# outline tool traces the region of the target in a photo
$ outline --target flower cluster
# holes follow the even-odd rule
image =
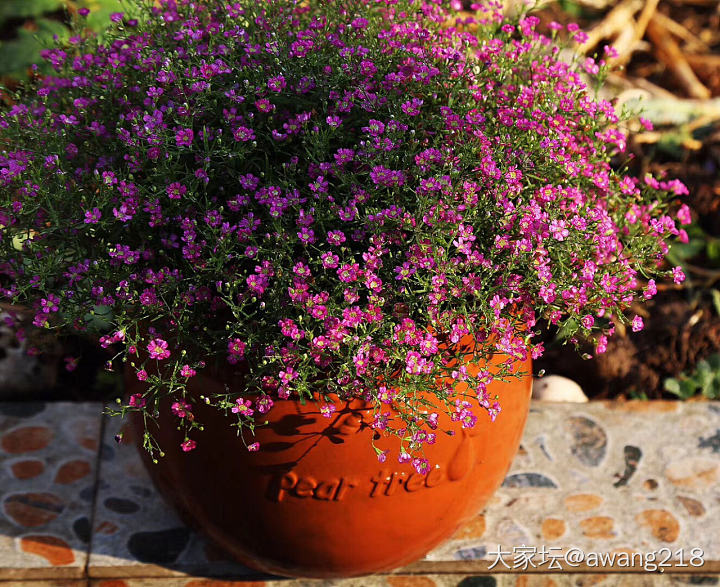
[[[402,437],[401,459],[425,471],[422,446],[435,441],[438,413],[429,411],[420,391],[436,395],[452,419],[472,427],[477,404],[495,417],[502,407],[487,389],[493,378],[517,375],[516,361],[542,354],[533,332],[541,317],[573,337],[594,333],[601,353],[617,319],[639,330],[643,320],[622,314],[633,302],[651,297],[663,269],[667,237],[687,237],[669,213],[670,196],[686,192],[678,181],[627,177],[610,164],[627,143],[611,103],[595,100],[582,75],[604,75],[604,61],[566,63],[555,40],[536,32],[537,18],[525,15],[510,23],[485,6],[474,19],[457,20],[439,0],[376,0],[305,2],[289,0],[163,0],[137,7],[138,14],[117,15],[103,42],[79,33],[45,54],[56,72],[0,113],[0,299],[32,305],[37,326],[93,331],[101,324],[102,345],[117,349],[148,388],[122,408],[154,414],[164,398],[187,435],[182,450],[192,450],[200,437],[188,385],[201,369],[240,368],[245,389],[202,400],[237,416],[237,425],[248,430],[281,399],[320,396],[322,415],[333,417],[333,398],[363,398],[376,406],[374,429]],[[472,375],[458,358],[460,341],[474,339],[477,361],[496,352],[508,358],[500,370]]]

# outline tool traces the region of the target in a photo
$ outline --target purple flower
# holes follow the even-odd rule
[[[341,125],[342,121],[340,117],[336,115],[331,115],[333,116],[328,116],[326,119],[326,123],[332,128],[337,128]]]
[[[84,222],[87,224],[96,224],[101,220],[102,215],[99,209],[96,207],[91,210],[85,211],[85,218]]]
[[[286,83],[285,78],[281,75],[272,77],[268,80],[267,85],[268,89],[274,92],[280,92],[286,87]]]
[[[233,131],[233,136],[236,141],[242,142],[246,142],[254,140],[256,138],[253,130],[244,126],[240,126]]]
[[[401,105],[401,108],[404,113],[409,116],[416,116],[420,114],[420,109],[424,102],[422,99],[414,98],[412,100],[405,102]]]
[[[187,193],[187,187],[179,182],[175,182],[168,185],[166,189],[166,193],[170,199],[179,199]]]
[[[177,146],[192,146],[193,141],[194,137],[194,133],[192,129],[181,129],[176,132],[175,138]]]

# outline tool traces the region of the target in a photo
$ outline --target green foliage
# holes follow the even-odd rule
[[[0,26],[4,25],[8,20],[32,17],[35,18],[47,13],[56,11],[64,7],[65,3],[64,0],[4,0],[0,7]]]
[[[32,65],[41,61],[40,52],[47,47],[55,35],[62,40],[67,39],[67,29],[63,23],[45,18],[40,18],[35,21],[36,31],[31,31],[25,28],[19,28],[17,38],[10,42],[0,44],[0,53],[3,57],[0,61],[0,75],[21,79],[26,78],[29,69]],[[40,71],[45,71],[47,66],[42,66]]]
[[[681,266],[686,274],[693,272],[688,270],[688,264],[700,265],[709,268],[720,268],[720,238],[710,235],[701,228],[697,222],[693,223],[685,228],[688,234],[688,242],[684,243],[676,241],[672,243],[667,258],[670,263]],[[720,315],[720,292],[713,291],[713,300],[716,310]]]
[[[70,35],[68,8],[70,4],[69,0],[1,0],[0,5],[0,32],[5,40],[0,40],[0,77],[7,77],[22,80],[27,78],[30,67],[34,64],[39,64],[39,73],[48,73],[52,70],[48,64],[42,62],[41,51],[54,45],[55,38],[63,42]],[[122,0],[77,0],[71,4],[76,9],[85,7],[92,11],[86,20],[88,28],[98,33],[104,30],[109,23],[109,14],[122,10]]]
[[[558,4],[562,11],[574,18],[578,18],[582,16],[585,11],[583,6],[579,3],[575,1],[571,0],[559,0]]]
[[[676,378],[669,378],[664,381],[664,389],[684,400],[695,396],[699,394],[709,399],[720,399],[720,354],[713,354],[706,359],[699,361],[696,366],[695,371],[689,374],[684,372]]]
[[[629,398],[635,400],[648,401],[649,399],[646,392],[642,391],[634,390],[635,389],[629,391]]]

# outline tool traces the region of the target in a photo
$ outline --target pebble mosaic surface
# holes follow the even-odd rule
[[[28,578],[47,575],[49,568],[54,577],[83,577],[85,572],[96,477],[96,464],[101,425],[102,404],[0,403],[0,549],[0,579]]]
[[[393,587],[461,585],[467,587],[518,585],[626,585],[633,576],[590,574],[565,577],[553,574],[548,561],[576,548],[586,553],[652,553],[668,548],[675,560],[680,549],[687,560],[695,547],[702,548],[703,566],[687,569],[699,574],[690,579],[677,575],[644,575],[631,584],[648,577],[665,584],[720,584],[716,575],[702,576],[703,571],[717,573],[720,559],[720,404],[716,402],[593,402],[581,405],[534,402],[521,448],[503,485],[485,510],[412,570],[423,575],[396,575],[340,581],[277,581],[227,561],[203,539],[187,528],[157,495],[133,447],[113,440],[125,425],[118,419],[107,419],[100,439],[101,406],[97,404],[0,404],[0,484],[3,506],[0,518],[0,579],[66,578],[67,582],[49,584],[74,585],[73,579],[89,575],[93,587],[135,587],[167,584],[190,587],[222,587],[233,584],[297,587],[304,585],[388,586]],[[472,575],[492,564],[495,571],[546,570],[542,575]],[[603,573],[608,567],[594,568],[586,558],[584,570]],[[542,548],[553,556],[542,558]]]
[[[601,574],[571,575],[545,574],[541,575],[484,575],[480,576],[453,574],[447,575],[400,575],[369,577],[336,581],[305,580],[277,581],[230,581],[207,579],[173,579],[172,587],[351,587],[592,587],[683,587],[691,585],[719,585],[718,579],[713,576],[671,576],[651,575],[642,577],[634,574],[629,576]],[[168,587],[167,579],[128,579],[124,580],[96,580],[91,582],[91,587]]]
[[[429,555],[430,560],[465,559],[505,560],[513,567],[518,555],[511,547],[524,544],[537,550],[578,548],[585,553],[633,552],[643,554],[669,548],[673,555],[681,548],[687,563],[693,548],[702,548],[703,561],[720,561],[720,404],[705,402],[616,402],[579,404],[555,404],[534,402],[520,450],[504,483],[484,512],[475,521],[459,531],[453,539]],[[511,556],[498,557],[498,544],[505,551],[511,550]]]

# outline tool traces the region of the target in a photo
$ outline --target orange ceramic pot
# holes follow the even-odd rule
[[[375,445],[392,450],[386,463],[380,464],[371,446],[372,410],[360,402],[342,403],[330,419],[322,416],[314,402],[278,401],[268,415],[269,425],[257,429],[255,439],[261,443],[261,451],[249,453],[227,418],[213,408],[198,404],[194,409],[197,419],[205,425],[205,431],[195,434],[197,449],[185,454],[178,449],[183,440],[170,413],[163,414],[154,433],[167,454],[156,464],[147,466],[159,490],[187,520],[238,561],[258,570],[287,576],[323,578],[356,576],[389,570],[416,561],[479,512],[503,480],[517,450],[527,416],[531,389],[530,360],[517,366],[529,375],[509,382],[492,382],[490,390],[500,396],[502,411],[494,423],[483,409],[477,408],[478,422],[473,429],[462,429],[459,424],[441,416],[439,429],[452,429],[455,435],[438,434],[437,443],[426,448],[425,455],[434,467],[423,477],[408,464],[397,463],[397,439],[381,437]],[[199,375],[193,379],[197,393],[223,392],[225,383]],[[127,393],[142,392],[141,384],[128,376]]]

